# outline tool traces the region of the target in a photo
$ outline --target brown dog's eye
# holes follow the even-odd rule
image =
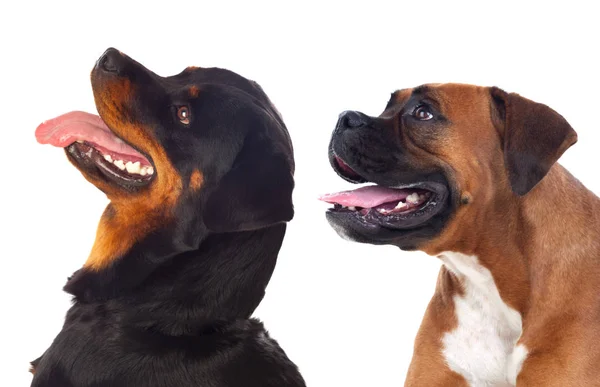
[[[433,114],[430,111],[428,107],[424,105],[420,105],[414,110],[412,114],[416,119],[424,121],[429,120],[433,118]]]
[[[177,112],[177,116],[181,123],[188,125],[190,122],[190,112],[188,107],[186,106],[182,106],[178,108]]]

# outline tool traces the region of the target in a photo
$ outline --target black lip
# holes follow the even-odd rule
[[[364,183],[369,181],[358,173],[351,167],[343,159],[333,152],[332,151],[331,158],[331,164],[335,172],[341,177],[345,180],[354,184]]]
[[[357,211],[353,211],[342,209],[330,208],[327,213],[335,213],[337,219],[348,221],[360,226],[368,228],[375,226],[393,230],[410,230],[424,225],[437,215],[446,209],[448,203],[449,191],[446,185],[441,183],[429,181],[404,186],[390,188],[408,188],[423,189],[431,192],[431,196],[427,202],[421,207],[415,210],[404,213],[397,213],[386,215],[380,213],[374,209],[370,209],[368,213],[364,215]]]
[[[94,148],[92,144],[75,142],[65,148],[66,152],[70,159],[74,162],[83,170],[97,177],[103,177],[107,180],[114,183],[127,190],[135,190],[149,185],[155,175],[139,176],[139,177],[126,174],[111,163],[107,162],[99,151]]]

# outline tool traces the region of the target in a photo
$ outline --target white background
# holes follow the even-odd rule
[[[528,5],[501,1],[472,3],[392,2],[329,3],[287,2],[233,4],[221,2],[167,2],[160,4],[101,1],[64,3],[56,2],[4,2],[0,11],[0,122],[1,128],[0,215],[1,303],[0,386],[29,386],[28,362],[41,354],[60,330],[70,299],[61,289],[69,275],[83,264],[89,252],[106,198],[71,166],[61,150],[36,144],[33,131],[41,121],[74,109],[95,112],[88,75],[99,54],[112,45],[162,75],[176,74],[188,65],[226,67],[260,83],[284,117],[295,144],[297,165],[295,199],[296,217],[290,225],[266,298],[254,315],[260,317],[294,362],[299,366],[309,386],[401,386],[411,357],[414,336],[434,287],[440,262],[421,253],[404,253],[395,248],[361,245],[344,241],[331,230],[324,217],[325,205],[315,199],[321,193],[350,187],[331,171],[327,159],[328,139],[340,111],[355,108],[372,115],[380,114],[392,90],[432,82],[459,82],[498,86],[551,106],[566,117],[579,134],[579,143],[560,160],[595,193],[600,192],[598,169],[600,78],[598,11],[571,0],[558,7],[547,2]]]

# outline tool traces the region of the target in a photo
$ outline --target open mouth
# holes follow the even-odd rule
[[[35,133],[37,141],[42,144],[48,144],[58,147],[65,148],[71,159],[82,169],[89,172],[98,172],[108,180],[127,188],[139,187],[149,184],[155,172],[151,162],[148,158],[126,143],[112,132],[106,124],[99,116],[83,112],[75,111],[44,122],[37,128]]]
[[[333,164],[335,169],[342,178],[353,183],[363,183],[368,181],[362,177],[349,166],[338,156],[334,154],[333,159]]]
[[[448,189],[445,183],[436,179],[424,179],[424,180],[392,187],[377,185],[362,186],[358,189],[323,195],[319,199],[334,206],[328,211],[335,214],[339,217],[348,218],[365,226],[378,226],[390,229],[399,230],[413,229],[424,225],[446,207],[448,196]],[[344,179],[354,183],[361,183],[370,181],[356,172],[337,155],[333,155],[333,166],[337,173]]]

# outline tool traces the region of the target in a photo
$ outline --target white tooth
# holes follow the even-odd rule
[[[82,140],[78,140],[75,142],[79,143],[83,143],[83,141]]]
[[[348,209],[352,211],[356,211],[356,207],[352,206],[349,206]]]
[[[419,197],[418,193],[415,192],[411,194],[406,198],[406,202],[413,204],[415,204],[419,202]]]
[[[124,141],[117,137],[115,137],[115,141],[118,143],[124,143]]]
[[[147,166],[147,172],[150,176],[151,175],[155,172],[154,171],[153,167],[149,166],[148,168]]]
[[[387,210],[383,208],[380,208],[376,210],[379,212],[379,213],[384,214],[388,212]]]
[[[147,174],[147,167],[143,167],[140,169],[140,173],[143,177],[144,176]]]
[[[133,163],[131,162],[127,162],[126,167],[128,173],[134,173],[139,174],[140,172],[140,163],[138,162]]]
[[[400,201],[395,208],[396,209],[400,209],[407,206],[407,203]]]
[[[117,166],[119,169],[124,170],[126,169],[124,168],[126,168],[124,163],[123,160],[117,160],[112,163]]]
[[[109,155],[104,155],[104,159],[107,161],[112,163],[112,157]]]

